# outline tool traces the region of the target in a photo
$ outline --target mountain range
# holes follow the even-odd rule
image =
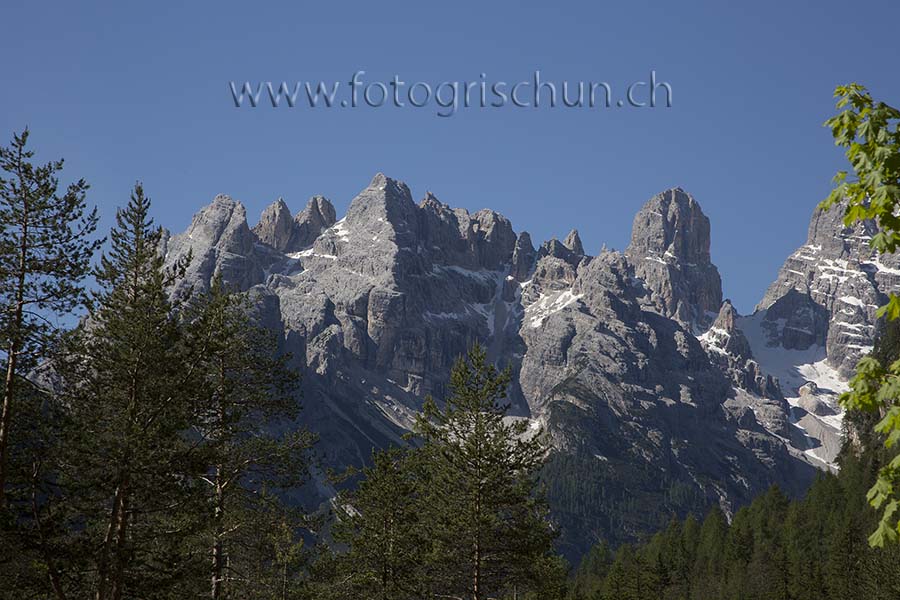
[[[839,209],[813,214],[806,243],[788,258],[752,315],[740,315],[723,295],[720,274],[710,255],[710,222],[693,196],[676,187],[648,199],[635,216],[630,243],[624,251],[587,252],[576,230],[536,246],[527,232],[516,232],[508,218],[488,209],[473,213],[446,205],[430,192],[417,204],[406,184],[378,173],[339,220],[330,201],[316,195],[296,214],[279,198],[250,227],[244,205],[222,194],[197,213],[185,232],[163,237],[169,264],[191,252],[192,261],[173,294],[207,287],[215,273],[254,298],[254,317],[274,333],[301,374],[304,423],[320,435],[319,451],[325,468],[367,463],[373,449],[401,443],[426,395],[445,398],[451,363],[477,341],[497,364],[512,368],[511,414],[548,435],[552,448],[543,477],[564,554],[575,559],[599,539],[615,543],[633,540],[664,525],[674,515],[701,514],[712,504],[729,514],[775,483],[791,495],[801,495],[820,469],[832,469],[842,442],[842,413],[837,401],[858,358],[871,349],[877,328],[876,309],[900,283],[900,261],[868,250],[871,225],[844,228]],[[310,493],[322,503],[335,496],[333,485],[322,475]]]

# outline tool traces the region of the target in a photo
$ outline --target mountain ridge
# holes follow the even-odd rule
[[[696,199],[678,187],[651,197],[636,214],[630,244],[622,253],[603,249],[596,257],[586,253],[577,230],[535,247],[528,232],[515,232],[509,219],[487,208],[476,212],[451,208],[429,191],[417,205],[407,185],[378,173],[339,220],[329,200],[315,196],[297,216],[280,199],[265,209],[258,223],[250,229],[242,204],[221,195],[196,215],[186,233],[166,237],[167,261],[174,261],[190,250],[195,258],[182,285],[205,287],[215,272],[256,299],[257,317],[275,332],[302,374],[306,421],[321,436],[325,464],[336,466],[365,463],[372,448],[399,442],[426,394],[444,398],[450,363],[476,341],[487,347],[491,358],[514,369],[510,398],[515,414],[545,426],[557,457],[548,469],[550,496],[567,551],[575,556],[600,537],[626,542],[659,524],[627,507],[629,495],[659,503],[656,520],[718,504],[729,513],[775,482],[794,495],[802,493],[818,468],[831,468],[840,443],[840,411],[835,399],[858,352],[846,340],[864,349],[875,336],[874,306],[885,288],[900,282],[896,263],[865,253],[865,235],[839,229],[839,222],[814,213],[807,244],[789,257],[753,315],[740,316],[722,295],[721,277],[709,253],[711,226]],[[577,469],[597,488],[580,492],[597,498],[597,510],[567,505],[565,474]],[[333,492],[323,480],[319,492],[324,497]]]

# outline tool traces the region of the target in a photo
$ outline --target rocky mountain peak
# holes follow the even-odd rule
[[[415,226],[417,208],[412,199],[411,192],[406,184],[379,173],[371,181],[369,185],[354,198],[347,212],[346,219],[347,223],[366,228],[378,228],[374,224],[388,223],[401,233],[410,233]]]
[[[772,343],[788,349],[802,349],[826,346],[829,364],[838,369],[843,376],[848,376],[861,356],[871,350],[878,325],[876,310],[885,300],[887,293],[900,288],[900,255],[878,256],[868,245],[874,230],[873,223],[862,223],[847,228],[843,222],[843,206],[837,205],[826,211],[816,208],[811,218],[806,242],[788,258],[756,309],[773,325],[768,330]]]
[[[732,333],[736,327],[736,320],[739,315],[729,299],[725,299],[713,324],[713,327],[720,329],[729,333]]]
[[[543,243],[538,251],[538,258],[551,257],[555,258],[567,263],[573,267],[577,267],[582,258],[584,258],[583,249],[575,231],[569,234],[564,242],[560,242],[557,238],[553,238]],[[580,253],[573,250],[570,246],[570,244],[576,248],[581,249]],[[575,232],[575,236],[571,235]]]
[[[308,202],[304,210],[296,217],[297,223],[307,220],[319,221],[325,227],[329,227],[337,221],[335,209],[331,202],[323,196],[319,195],[314,195]]]
[[[732,400],[732,404],[746,404],[759,413],[759,418],[780,435],[786,434],[788,427],[787,407],[784,403],[783,395],[777,380],[763,370],[755,359],[750,342],[740,326],[740,316],[730,300],[726,299],[712,325],[698,338],[708,354],[711,362],[717,365],[729,377],[736,388],[753,395],[742,400],[739,393]]]
[[[310,198],[304,210],[296,215],[292,229],[291,241],[286,249],[290,251],[297,251],[312,244],[319,235],[326,229],[334,225],[336,221],[336,213],[334,207],[328,199],[322,196],[317,195]]]
[[[447,210],[451,210],[449,206],[440,201],[434,193],[428,190],[419,205],[419,207],[428,210],[439,213]]]
[[[193,256],[184,279],[179,282],[175,292],[192,287],[204,290],[215,273],[221,274],[226,282],[245,288],[260,281],[263,273],[262,263],[267,259],[261,258],[257,249],[257,237],[248,226],[245,206],[228,196],[219,194],[212,202],[198,212],[185,232],[171,237],[166,244],[166,260],[170,264],[189,253]]]
[[[752,353],[750,345],[744,334],[737,326],[739,315],[730,300],[726,299],[723,303],[719,312],[710,329],[703,335],[702,339],[721,351],[734,357],[746,360],[752,358]]]
[[[869,254],[868,247],[866,243],[877,230],[875,223],[868,221],[858,223],[851,227],[847,227],[843,221],[846,204],[839,204],[827,210],[823,210],[817,207],[812,214],[808,230],[808,244],[819,246],[830,256],[834,258],[847,258],[861,253]]]
[[[651,293],[653,301],[661,312],[686,324],[706,325],[718,311],[722,302],[721,278],[710,258],[710,223],[697,201],[680,188],[672,188],[653,197],[644,205],[634,218],[631,241],[625,253],[634,266],[636,275],[642,279]]]
[[[584,256],[585,254],[582,242],[577,229],[572,229],[564,240],[563,245],[567,247],[574,255]]]
[[[516,241],[511,262],[510,275],[519,282],[525,281],[528,277],[533,269],[537,254],[533,244],[529,233],[523,231],[519,235]]]
[[[472,226],[473,240],[478,256],[479,265],[483,268],[491,270],[497,270],[510,261],[517,241],[517,237],[509,220],[501,214],[489,209],[482,209],[472,215]]]
[[[187,233],[189,239],[220,246],[223,250],[236,253],[248,252],[253,246],[253,237],[248,226],[245,207],[239,202],[226,195],[221,194],[216,196],[212,202],[197,213],[193,219]]]
[[[417,206],[405,184],[379,173],[352,201],[345,217],[338,220],[331,202],[317,195],[294,218],[281,200],[267,207],[251,233],[241,204],[221,195],[197,214],[187,231],[166,240],[167,261],[191,251],[194,256],[184,285],[202,289],[216,272],[252,295],[260,322],[271,328],[304,375],[305,418],[321,436],[331,468],[359,462],[374,448],[397,443],[427,393],[446,398],[449,366],[477,339],[495,360],[514,369],[509,395],[518,415],[546,428],[555,452],[580,462],[579,472],[602,478],[598,489],[622,490],[632,483],[624,473],[640,472],[688,486],[697,499],[692,511],[716,502],[730,511],[774,482],[798,494],[812,475],[812,459],[829,465],[840,434],[828,431],[838,417],[828,396],[843,380],[825,365],[824,336],[828,329],[827,360],[869,330],[868,311],[878,302],[877,291],[900,282],[900,265],[863,253],[849,231],[835,247],[827,245],[827,222],[821,215],[811,228],[810,241],[784,268],[767,309],[743,318],[721,294],[721,279],[710,258],[710,226],[697,201],[678,187],[654,196],[637,214],[628,251],[586,256],[577,230],[536,247],[527,231],[516,235],[509,220],[492,210],[469,211],[445,204],[429,191]],[[563,537],[577,544],[611,533],[580,519],[560,524]],[[801,434],[790,423],[807,414]]]
[[[377,173],[373,178],[367,188],[356,198],[379,198],[384,203],[388,205],[396,205],[401,208],[406,209],[414,205],[410,191],[406,183],[386,176],[382,173]]]
[[[626,253],[645,256],[669,257],[683,264],[697,264],[704,265],[710,263],[710,223],[697,201],[683,189],[675,187],[658,194],[645,203],[635,217],[630,244]]]
[[[287,250],[294,232],[294,225],[289,208],[282,198],[278,199],[264,209],[256,226],[252,228],[253,233],[264,243],[282,252]]]

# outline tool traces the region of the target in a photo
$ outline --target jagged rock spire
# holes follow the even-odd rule
[[[583,256],[585,254],[582,242],[577,229],[572,229],[563,242],[564,247],[565,246],[575,255]]]
[[[536,257],[536,251],[534,247],[529,233],[522,231],[518,237],[513,252],[511,264],[510,275],[518,281],[525,281],[533,268]]]
[[[290,250],[296,251],[312,244],[323,231],[336,223],[336,213],[334,207],[328,199],[317,194],[309,200],[304,210],[297,214],[294,220],[293,233],[290,244]]]
[[[294,228],[290,209],[281,197],[264,209],[257,224],[252,230],[262,242],[282,252],[286,250],[291,240]]]
[[[722,303],[721,279],[717,269],[710,259],[710,222],[695,199],[680,188],[672,188],[651,198],[635,216],[630,244],[625,253],[634,266],[636,275],[644,281],[661,312],[686,324],[707,324],[718,311]]]

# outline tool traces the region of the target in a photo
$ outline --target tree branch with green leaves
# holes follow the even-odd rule
[[[878,230],[869,241],[870,248],[881,254],[894,253],[900,243],[900,110],[874,99],[864,86],[853,83],[837,88],[835,92],[839,113],[824,123],[831,129],[836,145],[845,148],[855,179],[845,171],[838,172],[834,178],[835,188],[820,206],[823,210],[838,206],[844,206],[844,224],[849,227],[861,222],[873,222]],[[840,401],[845,409],[879,412],[882,417],[875,427],[876,432],[884,436],[886,448],[893,448],[900,439],[900,361],[885,365],[872,356],[865,356],[858,362],[856,373],[850,382],[850,390],[842,395]],[[873,546],[882,546],[886,543],[900,540],[900,454],[880,469],[878,480],[866,496],[871,505],[881,512],[880,522],[868,541]],[[886,303],[878,309],[876,316],[889,320],[900,319],[900,295],[890,292]]]

